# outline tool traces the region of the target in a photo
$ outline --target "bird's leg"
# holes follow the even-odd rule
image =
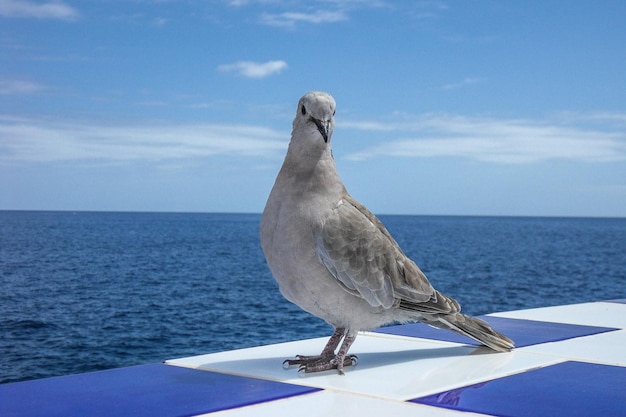
[[[347,335],[345,328],[337,328],[331,337],[320,355],[312,356],[296,355],[296,359],[288,359],[283,362],[283,367],[287,368],[294,365],[300,365],[299,372],[310,373],[323,371],[337,368],[340,374],[344,374],[343,370],[344,366],[356,365],[357,361],[356,355],[347,355],[348,350],[357,336]],[[344,340],[339,351],[335,356],[335,350],[343,337]]]
[[[347,352],[356,338],[356,335],[351,335],[349,332],[345,337],[342,344],[340,349],[336,356],[335,361],[336,366],[339,374],[341,375],[345,374],[343,370],[346,365],[346,359],[348,359],[347,366],[351,366],[354,359],[356,365],[356,356],[354,355],[347,356]]]
[[[345,328],[337,328],[334,332],[328,341],[321,354],[312,356],[296,355],[296,359],[288,359],[283,362],[283,367],[287,367],[295,365],[304,365],[308,363],[312,363],[322,361],[325,359],[329,359],[333,357],[335,350],[339,344],[345,333]]]

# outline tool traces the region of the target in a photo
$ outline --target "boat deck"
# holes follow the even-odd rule
[[[353,416],[365,417],[396,416],[588,416],[625,416],[626,410],[626,299],[496,313],[482,317],[516,342],[516,349],[508,353],[495,353],[453,333],[418,324],[394,326],[360,334],[350,352],[358,355],[358,366],[346,368],[346,376],[340,376],[334,371],[300,376],[296,368],[282,369],[282,361],[297,354],[318,354],[326,342],[324,337],[170,360],[164,362],[96,372],[0,385],[0,416],[210,416]]]

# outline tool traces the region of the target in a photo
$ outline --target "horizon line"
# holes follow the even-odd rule
[[[14,209],[0,208],[0,213],[6,212],[55,213],[71,213],[76,214],[81,213],[104,214],[108,213],[113,214],[183,214],[206,215],[256,215],[261,216],[263,212],[241,211],[181,211],[159,210],[116,210],[94,209],[81,209],[77,210],[65,209]],[[626,216],[585,215],[562,215],[540,214],[428,214],[406,213],[373,213],[378,217],[382,216],[413,217],[449,217],[496,218],[534,218],[557,219],[609,219],[626,220]]]

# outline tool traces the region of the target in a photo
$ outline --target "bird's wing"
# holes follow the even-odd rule
[[[409,305],[411,310],[430,312],[450,311],[446,297],[435,291],[421,270],[402,251],[381,222],[365,207],[347,195],[337,206],[316,235],[316,247],[319,258],[331,273],[342,285],[344,289],[365,299],[371,306],[389,308],[396,306]]]

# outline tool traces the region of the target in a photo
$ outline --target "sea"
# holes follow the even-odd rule
[[[157,362],[174,358],[329,335],[333,332],[328,324],[284,300],[266,264],[259,242],[259,214],[233,214],[0,211],[0,383],[5,383]],[[626,298],[626,218],[567,218],[416,216],[379,216],[408,256],[418,264],[438,290],[459,300],[466,314],[479,315],[493,312],[613,299]]]

